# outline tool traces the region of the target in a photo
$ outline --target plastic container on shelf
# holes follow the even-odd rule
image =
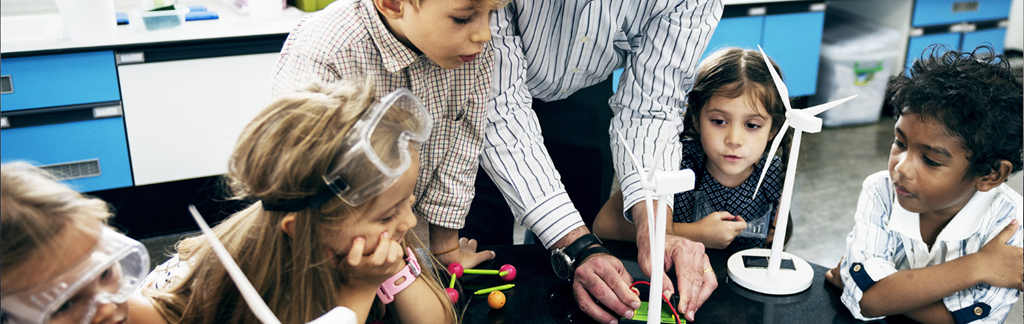
[[[182,25],[185,21],[185,17],[190,10],[187,6],[175,4],[172,9],[168,9],[144,10],[140,8],[131,11],[129,15],[129,25],[139,30],[152,31],[176,27]]]
[[[885,89],[889,78],[897,67],[895,62],[902,54],[899,50],[903,39],[897,30],[874,24],[845,11],[830,8],[825,19],[817,92],[810,100],[811,104],[818,104],[857,94],[858,97],[847,103],[826,111],[820,115],[824,126],[843,126],[877,122],[880,118],[884,100]]]

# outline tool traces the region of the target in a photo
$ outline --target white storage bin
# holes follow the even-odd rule
[[[899,52],[901,37],[897,30],[873,24],[846,12],[830,8],[825,19],[817,92],[809,101],[814,105],[846,97],[857,94],[857,98],[820,114],[824,126],[842,126],[875,122],[879,120],[884,101],[885,90],[889,77],[893,75],[897,59],[903,53]]]

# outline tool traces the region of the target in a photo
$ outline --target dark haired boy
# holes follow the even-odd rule
[[[1022,169],[1022,108],[1022,84],[1014,77],[1006,61],[992,54],[990,46],[967,53],[932,47],[929,56],[914,62],[909,77],[901,74],[891,80],[886,92],[897,119],[888,170],[871,175],[864,182],[858,203],[855,227],[848,237],[846,253],[839,266],[826,274],[828,281],[843,288],[842,301],[857,319],[868,320],[899,314],[924,323],[1002,323],[1024,288],[1024,251],[1021,247],[1022,196],[1004,183],[1009,175]]]

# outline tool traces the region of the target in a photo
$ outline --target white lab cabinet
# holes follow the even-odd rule
[[[131,150],[131,162],[135,186],[224,174],[227,170],[228,159],[244,126],[270,102],[270,84],[271,72],[277,58],[277,53],[256,54],[147,63],[118,65],[118,73],[122,91],[126,129]]]

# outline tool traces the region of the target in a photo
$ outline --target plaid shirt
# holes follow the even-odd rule
[[[1005,228],[1013,218],[1024,221],[1021,196],[1004,184],[987,192],[977,192],[942,230],[931,248],[921,238],[918,214],[904,210],[895,199],[888,171],[882,171],[868,177],[864,182],[855,216],[857,224],[847,238],[847,251],[840,266],[844,289],[841,300],[856,318],[863,320],[872,320],[861,315],[860,304],[863,293],[879,280],[902,270],[922,268],[939,264],[976,252]],[[946,307],[951,313],[956,323],[1002,323],[1021,293],[1015,289],[995,287],[985,284],[980,284],[957,292],[942,299]],[[1022,243],[1021,230],[1018,224],[1018,229],[1007,244],[1020,247]]]
[[[422,54],[417,54],[396,39],[380,19],[371,0],[338,0],[320,12],[305,16],[286,40],[275,68],[272,83],[274,96],[313,81],[330,82],[340,80],[369,78],[373,80],[378,98],[398,88],[408,88],[421,100],[430,112],[434,122],[432,133],[420,151],[420,171],[414,191],[417,201],[412,210],[433,224],[449,228],[461,228],[474,195],[474,184],[482,146],[485,105],[489,99],[492,79],[493,56],[489,43],[475,60],[455,70],[444,69]]]

